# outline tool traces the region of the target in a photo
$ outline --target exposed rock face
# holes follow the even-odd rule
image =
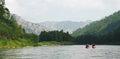
[[[47,31],[47,28],[41,25],[40,25],[26,21],[19,16],[14,14],[13,15],[14,17],[18,23],[20,25],[24,28],[27,33],[33,33],[38,35],[42,32],[40,31]]]

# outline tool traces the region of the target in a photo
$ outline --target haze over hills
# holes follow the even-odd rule
[[[48,30],[63,30],[65,32],[69,31],[67,32],[71,33],[77,29],[80,28],[82,28],[88,24],[92,22],[93,21],[88,20],[90,21],[83,21],[79,22],[69,21],[63,21],[59,22],[53,21],[48,21],[39,23],[39,24],[44,26],[48,28],[50,29]]]
[[[13,14],[13,17],[17,20],[18,24],[22,26],[24,28],[27,33],[33,33],[38,35],[42,32],[40,31],[46,31],[49,30],[45,27],[44,26],[33,23],[26,21],[23,19],[21,19],[23,18],[15,14]]]

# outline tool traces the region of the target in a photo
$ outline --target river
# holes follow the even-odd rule
[[[120,46],[118,45],[97,45],[95,49],[89,48],[90,49],[86,49],[84,45],[71,45],[69,46],[48,46],[32,47],[26,47],[17,49],[1,50],[0,51],[0,59],[120,59]]]

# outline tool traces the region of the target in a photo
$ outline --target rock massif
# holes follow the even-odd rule
[[[25,20],[23,19],[21,19],[23,18],[15,14],[13,14],[14,17],[18,23],[20,25],[24,28],[27,33],[33,33],[38,35],[42,32],[40,31],[47,31],[47,28],[41,25],[36,24]]]

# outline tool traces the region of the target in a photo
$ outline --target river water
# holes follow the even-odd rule
[[[95,49],[89,48],[90,49],[86,49],[84,45],[71,45],[69,46],[49,46],[33,47],[26,47],[18,49],[2,50],[0,50],[0,59],[120,59],[120,46],[112,45],[97,45]]]

